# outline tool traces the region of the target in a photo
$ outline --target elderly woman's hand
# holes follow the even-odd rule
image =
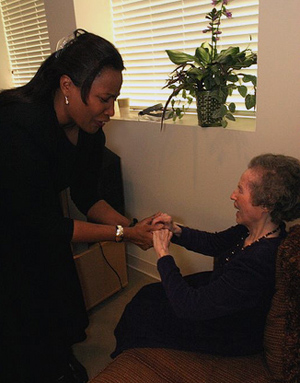
[[[163,224],[164,229],[167,229],[177,236],[180,236],[182,231],[180,227],[175,223],[173,221],[172,217],[169,215],[165,213],[161,213],[156,215],[152,222],[154,225],[159,223]]]
[[[172,232],[167,229],[161,229],[163,230],[155,231],[153,233],[153,245],[157,255],[160,258],[164,256],[169,255],[169,246],[172,235]]]

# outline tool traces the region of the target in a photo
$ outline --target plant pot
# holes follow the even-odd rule
[[[219,109],[221,105],[216,99],[212,98],[210,91],[201,91],[196,94],[197,113],[198,117],[198,125],[202,127],[217,127],[222,126],[222,117],[216,118],[212,117],[215,111]]]

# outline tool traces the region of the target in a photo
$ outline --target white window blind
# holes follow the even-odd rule
[[[28,82],[36,72],[43,60],[51,54],[44,4],[44,0],[0,0],[1,11],[8,50],[12,73],[13,82],[15,86],[21,86]]]
[[[171,93],[171,89],[162,89],[168,76],[175,67],[166,54],[165,49],[181,50],[193,55],[196,47],[200,46],[202,42],[206,41],[210,42],[210,35],[202,32],[208,25],[208,20],[204,17],[213,7],[210,0],[112,0],[115,45],[120,51],[125,63],[124,82],[122,90],[122,96],[129,97],[131,106],[139,108],[149,106],[160,102],[164,103]],[[227,9],[233,13],[232,19],[222,18],[221,27],[222,33],[218,46],[218,50],[224,49],[230,46],[239,46],[241,50],[248,47],[257,53],[258,23],[258,0],[237,0],[229,3]],[[237,94],[232,96],[239,110],[244,110],[244,99]],[[256,74],[256,67],[252,66],[249,70],[242,70],[243,73]]]

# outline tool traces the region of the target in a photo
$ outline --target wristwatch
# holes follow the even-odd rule
[[[119,225],[116,226],[116,230],[115,241],[118,242],[122,242],[124,238],[124,231],[123,226]]]

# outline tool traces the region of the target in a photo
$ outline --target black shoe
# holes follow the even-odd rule
[[[53,383],[87,383],[89,379],[85,368],[76,358],[72,355],[65,369],[63,374],[58,378],[53,381]]]
[[[89,379],[85,367],[76,359],[74,355],[71,355],[71,357],[69,363],[69,367],[72,372],[72,375],[77,383],[78,380],[78,383],[87,383]]]

